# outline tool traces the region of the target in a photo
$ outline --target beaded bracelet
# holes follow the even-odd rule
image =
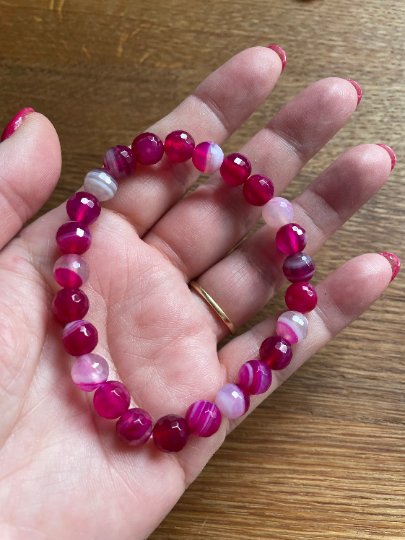
[[[62,342],[66,351],[76,358],[71,369],[72,381],[82,390],[88,392],[95,390],[93,401],[96,412],[106,419],[117,419],[116,431],[119,438],[130,445],[137,446],[145,444],[152,435],[156,448],[165,452],[178,452],[185,446],[191,434],[208,438],[218,431],[223,416],[233,420],[243,416],[249,408],[251,395],[262,394],[268,390],[272,381],[272,370],[286,369],[292,358],[292,344],[302,341],[308,334],[308,321],[303,314],[314,309],[317,303],[316,290],[307,282],[313,277],[315,266],[311,258],[302,252],[306,244],[306,232],[300,225],[293,223],[293,207],[287,200],[279,197],[273,198],[274,189],[271,179],[259,174],[251,175],[251,164],[243,154],[234,153],[225,157],[220,147],[212,142],[203,142],[195,146],[192,136],[183,131],[174,131],[167,136],[164,143],[153,133],[143,133],[134,139],[131,147],[115,146],[107,151],[102,168],[92,170],[85,176],[84,191],[71,195],[66,207],[70,220],[59,228],[56,235],[57,245],[64,254],[55,263],[53,272],[56,281],[62,288],[53,299],[53,313],[63,326]],[[278,316],[275,335],[264,340],[259,351],[259,360],[249,360],[240,369],[237,384],[229,383],[220,388],[213,403],[205,400],[197,401],[189,407],[185,418],[172,414],[160,418],[153,427],[150,415],[141,408],[130,408],[130,392],[120,381],[108,380],[109,370],[107,360],[93,352],[98,342],[97,329],[83,318],[89,310],[89,299],[80,288],[89,278],[89,265],[81,255],[90,248],[91,236],[88,226],[97,220],[101,211],[100,202],[111,199],[117,191],[118,181],[134,172],[138,162],[144,165],[157,164],[165,153],[172,162],[179,163],[192,159],[193,164],[200,172],[213,173],[219,170],[223,179],[232,186],[243,185],[243,194],[248,203],[263,207],[262,215],[267,224],[277,229],[276,243],[281,252],[287,255],[283,265],[284,276],[293,284],[286,291],[285,300],[289,310]]]

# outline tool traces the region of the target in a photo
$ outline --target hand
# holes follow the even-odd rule
[[[47,119],[34,112],[11,137],[0,144],[0,321],[1,490],[2,539],[131,540],[146,538],[166,515],[236,424],[224,420],[219,432],[208,440],[192,436],[186,448],[177,454],[161,454],[151,442],[140,448],[125,447],[115,436],[115,423],[95,415],[91,394],[79,391],[70,378],[71,359],[61,346],[61,326],[52,318],[51,299],[58,289],[52,275],[52,266],[58,255],[54,233],[67,218],[64,204],[19,232],[20,227],[41,207],[57,183],[61,159],[57,135]],[[268,319],[217,351],[217,345],[228,333],[227,327],[187,285],[195,277],[239,327],[266,304],[283,281],[282,258],[274,246],[274,231],[265,226],[229,254],[260,217],[261,210],[246,203],[239,188],[231,188],[216,173],[185,200],[181,198],[199,177],[191,163],[175,165],[165,159],[155,167],[138,167],[134,176],[123,181],[115,198],[104,204],[100,218],[91,228],[93,243],[86,255],[92,274],[84,289],[90,300],[89,320],[99,329],[98,352],[110,361],[110,379],[120,378],[130,390],[134,405],[146,409],[155,420],[169,412],[184,415],[188,407],[198,399],[214,400],[217,391],[225,382],[235,381],[241,364],[257,356],[261,341],[274,333],[275,318]],[[311,85],[289,103],[240,150],[253,162],[255,170],[273,178],[278,196],[310,158],[314,156],[348,120],[357,107],[357,92],[349,81],[331,77]],[[241,52],[216,71],[168,116],[149,129],[163,138],[172,130],[185,129],[199,142],[209,139],[221,144],[250,116],[270,93],[281,72],[281,62],[274,50],[258,47]],[[294,200],[295,220],[307,230],[309,242],[306,251],[313,255],[333,233],[383,186],[391,171],[390,155],[378,145],[363,145],[346,152]],[[390,283],[391,267],[385,258],[373,253],[349,261],[317,285],[319,305],[309,316],[309,336],[294,348],[293,361],[287,369],[273,373],[271,391],[375,301]],[[253,409],[266,396],[252,399]]]

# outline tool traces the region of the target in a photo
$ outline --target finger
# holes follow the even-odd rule
[[[389,176],[391,168],[391,160],[389,154],[378,145],[362,145],[348,151],[339,158],[327,169],[300,195],[293,201],[294,213],[294,222],[299,223],[307,231],[308,243],[304,251],[312,255],[318,251],[328,238],[381,188]],[[256,313],[264,306],[284,280],[282,265],[285,256],[280,252],[275,244],[275,235],[276,231],[265,225],[229,255],[198,278],[198,282],[217,302],[236,326],[240,326]],[[219,340],[226,336],[228,330],[215,313],[211,311],[201,299],[211,318],[213,326]]]
[[[261,173],[273,179],[276,193],[281,193],[308,160],[316,154],[347,121],[356,108],[358,99],[356,89],[347,81],[335,78],[330,78],[315,83],[299,94],[276,115],[267,126],[256,135],[240,151],[252,161],[253,173]],[[241,188],[233,188],[226,184],[217,172],[206,184],[201,186],[192,194],[178,204],[160,220],[144,239],[159,249],[177,265],[184,274],[187,281],[200,274],[228,253],[245,235],[260,217],[260,208],[249,205],[244,199]]]
[[[389,284],[392,273],[390,265],[386,259],[380,255],[374,254],[366,254],[349,261],[342,266],[317,285],[318,304],[314,311],[307,314],[309,325],[308,336],[304,341],[293,346],[293,357],[289,367],[279,371],[272,371],[273,379],[269,392],[261,396],[255,396],[252,400],[253,407],[257,406],[267,395],[271,393],[285,380],[290,376],[307,360],[311,357],[339,333],[364,313],[381,295]],[[228,380],[232,381],[237,380],[238,371],[243,362],[253,358],[258,358],[258,350],[263,340],[270,336],[275,334],[275,325],[277,316],[261,323],[243,335],[233,340],[220,350],[220,360],[226,368],[228,373]]]
[[[26,117],[20,127],[8,138],[0,144],[0,249],[19,231],[26,221],[38,211],[48,198],[54,189],[60,175],[61,163],[61,156],[59,140],[55,130],[49,120],[39,113],[32,113]]]
[[[191,134],[197,144],[204,141],[212,141],[221,144],[256,110],[272,90],[282,70],[282,63],[277,53],[267,47],[254,47],[238,54],[214,72],[182,103],[172,112],[148,130],[158,135],[162,140],[173,130],[183,129]],[[118,194],[105,206],[115,210],[126,216],[141,236],[173,205],[183,196],[200,175],[191,162],[174,164],[165,155],[160,163],[153,167],[138,166],[135,177],[121,184]]]

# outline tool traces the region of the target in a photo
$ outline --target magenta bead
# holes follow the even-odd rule
[[[220,173],[222,177],[229,185],[234,186],[240,185],[244,183],[248,178],[251,173],[251,165],[249,161],[246,157],[241,154],[237,153],[233,153],[225,157],[222,164],[220,168]]]
[[[62,342],[65,349],[71,356],[80,356],[92,352],[98,342],[98,333],[95,327],[87,321],[83,320],[76,320],[76,321],[68,323],[63,330],[62,335]]]
[[[71,370],[71,376],[73,381],[82,391],[91,392],[106,382],[109,374],[109,367],[107,361],[98,354],[90,353],[78,357],[73,364]]]
[[[285,339],[291,344],[298,343],[306,339],[308,332],[308,320],[302,313],[295,311],[286,311],[279,316],[276,325],[276,331],[277,335]]]
[[[286,255],[290,255],[301,251],[305,248],[307,241],[307,237],[305,229],[299,225],[294,223],[290,223],[285,225],[279,229],[276,235],[276,244],[280,251]]]
[[[58,230],[56,236],[56,240],[60,250],[64,253],[82,254],[89,249],[91,242],[91,234],[87,226],[83,225],[76,221],[69,221],[61,226]]]
[[[166,137],[164,145],[164,150],[168,158],[172,161],[176,163],[181,163],[186,161],[190,159],[193,155],[194,150],[195,146],[195,142],[192,136],[186,132],[181,130],[177,130],[172,132]]]
[[[101,208],[99,201],[94,195],[86,192],[79,192],[72,195],[67,202],[67,206],[66,207],[69,218],[73,221],[78,222],[83,225],[89,225],[96,221],[100,214]]]
[[[239,371],[239,384],[246,389],[247,392],[251,395],[261,394],[267,391],[270,387],[272,380],[271,370],[265,362],[258,360],[251,360],[242,365]]]
[[[224,157],[222,149],[216,144],[212,142],[202,142],[196,146],[192,158],[193,163],[197,170],[204,173],[211,174],[219,170],[222,164]]]
[[[249,177],[245,182],[243,188],[243,194],[245,198],[248,203],[254,206],[262,206],[266,204],[273,197],[274,193],[274,187],[272,182],[269,178],[265,176],[260,174],[256,174]]]
[[[297,311],[303,313],[311,311],[316,307],[317,303],[317,294],[315,288],[307,282],[297,282],[290,285],[286,291],[285,296],[285,301],[288,308],[293,311]]]
[[[55,316],[63,325],[76,320],[81,319],[85,316],[89,308],[89,301],[87,295],[81,290],[77,288],[64,288],[57,293],[53,300],[52,308]]]
[[[260,360],[264,362],[273,370],[280,370],[285,368],[290,364],[293,354],[291,344],[284,338],[277,336],[273,336],[264,340],[261,345],[259,353]]]
[[[74,254],[68,254],[60,257],[55,263],[53,270],[54,278],[59,285],[63,287],[80,287],[89,279],[90,271],[87,261],[78,255]]]
[[[244,415],[248,410],[250,403],[249,395],[244,387],[236,384],[228,383],[218,390],[215,400],[215,403],[223,415],[224,416],[230,419],[235,419]]]
[[[154,442],[157,448],[164,452],[178,452],[183,449],[185,445],[186,445],[190,435],[190,431],[187,423],[185,419],[177,415],[166,415],[158,420],[154,426],[153,433]]]
[[[144,165],[150,165],[155,164],[161,160],[164,152],[164,147],[160,138],[156,135],[151,133],[146,132],[137,136],[132,143],[132,150],[138,162]]]
[[[222,416],[217,406],[211,402],[203,400],[193,403],[189,408],[186,415],[186,419],[191,433],[201,437],[209,437],[217,432],[221,424]]]
[[[138,408],[131,408],[126,411],[118,420],[116,424],[116,431],[120,440],[132,446],[140,446],[146,443],[149,439],[152,433],[152,420],[149,414],[145,410]]]
[[[136,159],[134,154],[130,148],[122,145],[116,145],[107,151],[104,158],[103,166],[111,172],[115,178],[123,178],[132,174],[136,168]]]
[[[315,272],[315,264],[311,257],[303,252],[299,252],[288,256],[285,260],[283,266],[283,271],[285,276],[289,281],[293,283],[298,282],[306,282],[310,280],[313,276]]]
[[[128,390],[125,385],[118,381],[108,381],[100,386],[96,391],[93,398],[94,407],[97,413],[101,416],[108,419],[115,419],[121,416],[128,410],[130,403],[130,395]]]

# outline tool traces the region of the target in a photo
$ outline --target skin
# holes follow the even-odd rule
[[[58,138],[50,121],[34,112],[11,137],[0,144],[0,321],[0,405],[2,420],[0,427],[0,477],[1,539],[137,540],[146,538],[166,515],[237,423],[224,420],[219,432],[208,440],[191,437],[186,448],[178,454],[163,454],[151,442],[138,450],[124,445],[115,437],[114,422],[97,417],[92,407],[92,395],[78,390],[70,379],[71,359],[61,346],[61,328],[51,314],[51,300],[58,288],[52,277],[52,265],[58,256],[54,232],[67,219],[64,204],[20,231],[22,225],[42,206],[58,181],[61,159]],[[241,364],[256,356],[261,340],[274,333],[275,319],[268,319],[217,351],[217,344],[228,334],[226,327],[186,283],[196,278],[212,295],[238,327],[265,305],[283,281],[280,255],[274,246],[274,232],[265,226],[227,255],[259,219],[260,210],[245,203],[240,188],[230,188],[215,174],[189,197],[180,200],[198,177],[191,163],[173,165],[166,160],[150,168],[139,166],[134,176],[121,182],[116,198],[104,204],[100,218],[91,228],[94,242],[86,255],[92,274],[84,288],[91,306],[88,318],[100,330],[97,351],[111,362],[110,379],[121,379],[131,392],[132,405],[147,409],[155,420],[169,412],[184,415],[189,405],[199,399],[213,400],[218,389],[227,382],[235,380]],[[240,150],[251,158],[255,170],[272,177],[278,196],[304,165],[341,129],[356,109],[357,92],[347,80],[332,78],[314,83],[295,98]],[[222,144],[257,108],[270,93],[281,72],[281,61],[274,51],[260,46],[239,53],[205,80],[192,95],[150,130],[162,137],[179,126],[193,134],[197,142],[210,139]],[[295,220],[307,230],[311,255],[355,212],[385,184],[392,165],[387,151],[375,145],[363,145],[346,152],[294,201]],[[383,293],[391,278],[390,264],[378,254],[366,254],[346,263],[317,285],[319,304],[309,315],[309,338],[294,347],[294,358],[288,368],[276,373],[269,393],[252,399],[252,410],[296,369],[365,310]]]

